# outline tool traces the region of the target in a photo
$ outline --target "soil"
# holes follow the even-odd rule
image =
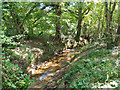
[[[28,63],[27,65],[21,64],[21,67],[26,69],[27,67],[27,73],[30,74],[31,78],[34,77],[34,83],[27,89],[38,88],[42,88],[46,89],[47,88],[51,88],[64,87],[64,82],[62,85],[58,85],[58,83],[57,82],[62,79],[62,78],[66,73],[70,71],[70,67],[69,63],[74,63],[80,58],[83,56],[85,56],[89,51],[97,48],[97,46],[95,46],[91,47],[86,50],[82,52],[79,51],[81,51],[81,47],[79,47],[71,49],[63,49],[63,47],[64,45],[59,44],[54,41],[50,41],[43,39],[34,39],[32,40],[27,40],[23,42],[26,46],[25,48],[21,48],[20,52],[21,51],[27,52],[27,48],[29,50],[31,50],[31,54],[29,55],[33,55],[34,59],[34,61],[32,61],[30,65]],[[56,48],[53,48],[54,47]]]

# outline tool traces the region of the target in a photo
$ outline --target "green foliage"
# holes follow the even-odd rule
[[[3,60],[2,65],[2,88],[5,89],[27,89],[28,87],[29,86],[30,86],[33,81],[34,80],[30,80],[30,75],[24,74],[20,69],[18,66],[19,65],[15,65],[9,62],[11,61],[7,60]]]
[[[9,28],[5,30],[5,35],[10,36],[17,35],[18,33],[18,31],[16,29],[12,28],[13,29]]]
[[[99,44],[89,44],[87,45],[86,45],[80,48],[80,52],[84,52],[85,51],[89,49],[87,48],[91,48],[97,46]]]
[[[56,50],[56,46],[54,45],[52,41],[49,41],[45,42],[45,44],[48,48],[49,47],[48,53],[51,53],[55,51]]]
[[[16,65],[11,64],[11,61],[18,61],[24,56],[24,60],[25,62],[30,64],[34,59],[35,61],[34,55],[32,51],[24,49],[25,53],[23,53],[24,51],[20,51],[16,53],[19,55],[16,55],[15,51],[9,50],[21,45],[20,44],[21,40],[28,39],[36,39],[40,38],[41,41],[43,41],[43,47],[41,44],[40,46],[44,51],[45,58],[48,54],[54,53],[54,51],[58,49],[57,46],[53,46],[56,42],[50,42],[53,40],[48,41],[49,35],[55,35],[56,33],[57,27],[58,29],[56,22],[60,21],[58,27],[59,25],[60,30],[59,31],[61,35],[60,37],[65,36],[63,35],[69,36],[71,37],[71,41],[74,39],[77,33],[77,30],[79,26],[81,27],[81,31],[79,30],[82,36],[83,35],[90,35],[95,42],[96,43],[106,44],[110,46],[109,43],[114,44],[115,37],[117,36],[116,33],[117,28],[119,20],[118,20],[120,15],[116,13],[120,11],[116,8],[115,9],[115,13],[114,11],[111,20],[110,31],[107,31],[106,24],[107,24],[105,20],[106,18],[105,13],[108,13],[103,9],[105,9],[104,4],[99,2],[83,2],[85,3],[79,2],[61,2],[60,5],[61,11],[57,13],[60,14],[61,15],[59,20],[57,21],[59,15],[58,16],[56,12],[60,10],[55,10],[55,7],[60,6],[53,2],[42,3],[44,2],[37,2],[33,3],[25,2],[27,3],[21,2],[3,2],[2,7],[3,17],[2,19],[4,35],[1,35],[2,41],[3,53],[5,54],[5,58],[3,64],[4,68],[2,69],[7,70],[7,74],[5,70],[3,73],[7,79],[3,77],[4,82],[4,86],[13,87],[17,87],[22,88],[30,82],[28,82],[23,80],[24,84],[19,84],[23,81],[19,81],[17,77],[19,77],[19,75],[17,74],[20,74],[23,79],[22,74],[23,73],[20,73],[16,74],[17,76],[13,75],[14,80],[12,81],[8,81],[12,80],[12,77],[10,77],[9,73],[11,73],[13,69],[11,68],[15,66]],[[115,63],[113,59],[107,57],[111,51],[102,49],[103,50],[93,50],[88,53],[85,58],[83,56],[81,60],[80,60],[74,65],[71,66],[72,68],[71,72],[65,76],[65,81],[73,88],[77,88],[92,87],[92,83],[95,83],[96,81],[105,82],[106,80],[107,75],[109,75],[111,79],[116,76],[116,66],[114,69]],[[82,47],[80,51],[78,52],[82,52],[95,45],[87,45],[83,47]],[[69,38],[64,38],[65,41],[70,40]],[[113,6],[113,3],[107,3],[112,6]],[[74,42],[71,42],[71,46],[73,46]],[[120,55],[117,55],[116,57],[117,59]],[[114,10],[110,7],[109,8],[110,10]],[[58,44],[57,42],[58,47],[60,46],[59,42]],[[13,66],[9,68],[7,67],[9,67],[8,65]],[[79,24],[78,21],[82,21]],[[8,58],[10,61],[6,61]],[[17,82],[17,79],[18,81],[16,85],[15,81]],[[16,69],[15,73],[16,71],[17,73],[17,67]],[[78,39],[79,41],[79,36]]]
[[[15,42],[15,39],[17,39],[21,38],[19,35],[8,37],[5,35],[1,35],[2,41],[2,47],[15,48],[16,46],[20,46],[22,44]]]
[[[52,2],[42,3],[44,2],[31,3],[13,2],[9,3],[5,2],[2,4],[3,10],[2,8],[3,14],[3,18],[2,18],[4,26],[4,30],[6,35],[11,36],[19,34],[24,34],[24,31],[27,31],[27,34],[33,38],[35,37],[36,39],[38,32],[41,32],[55,34],[56,22],[55,16],[56,18],[57,16],[54,9],[54,2],[50,3]],[[83,34],[86,34],[93,35],[96,41],[99,37],[103,42],[104,40],[106,44],[108,40],[101,39],[104,35],[106,31],[107,34],[109,32],[104,30],[106,30],[105,22],[104,9],[104,4],[99,2],[87,2],[83,3],[73,2],[62,2],[61,5],[61,9],[62,13],[60,21],[61,31],[60,29],[61,33],[62,34],[66,35],[71,34],[72,37],[76,36],[77,24],[78,16],[83,16],[79,19],[82,19],[81,27],[81,33],[82,35],[84,31],[85,33]],[[116,30],[117,24],[119,20],[117,19],[119,18],[117,12],[119,12],[119,10],[117,9],[115,9],[115,14],[114,12],[112,16],[111,28],[112,30],[111,35],[117,32],[113,30]],[[82,13],[78,14],[78,10],[82,11]],[[107,37],[106,35],[105,38]],[[79,8],[79,10],[77,9]],[[52,31],[53,29],[53,33]]]
[[[12,36],[12,39],[17,42],[23,41],[25,37],[25,35],[21,34],[16,35]]]
[[[74,88],[92,88],[94,83],[98,82],[106,84],[105,83],[107,82],[105,81],[110,82],[110,80],[114,80],[116,79],[118,74],[117,73],[117,68],[115,63],[115,59],[114,61],[113,58],[104,57],[107,56],[104,54],[107,54],[108,55],[110,51],[106,50],[92,50],[91,52],[87,54],[87,58],[89,59],[81,59],[77,62],[75,64],[71,65],[71,71],[67,74],[65,74],[64,78],[63,78],[69,87]]]
[[[3,45],[2,52],[3,50],[2,55],[2,88],[5,89],[26,89],[30,86],[33,81],[33,80],[30,79],[30,75],[24,74],[23,72],[18,65],[12,64],[11,61],[15,61],[20,62],[18,61],[21,57],[20,55],[16,55],[15,52],[11,50],[11,48],[15,48],[16,46],[20,46],[21,44],[17,42],[15,42],[15,39],[22,39],[20,38],[24,36],[23,35],[19,35],[8,37],[4,35],[1,35],[2,41],[2,47]]]
[[[98,58],[107,56],[112,50],[109,50],[102,49],[98,50],[92,50],[87,54],[86,58]]]

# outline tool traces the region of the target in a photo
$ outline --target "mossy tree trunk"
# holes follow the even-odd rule
[[[118,29],[116,35],[117,35],[115,39],[115,44],[116,46],[120,44],[120,3],[119,1],[118,10]]]
[[[62,14],[61,9],[60,2],[57,2],[55,6],[55,11],[57,16],[56,19],[56,29],[55,40],[59,41],[61,44],[61,27],[60,23],[61,15]]]
[[[112,48],[113,40],[112,32],[112,28],[109,27],[111,27],[112,17],[114,10],[115,10],[116,2],[113,3],[113,7],[112,4],[112,2],[109,2],[109,5],[107,0],[106,1],[105,3],[104,1],[105,7],[105,15],[106,29],[106,33],[107,31],[106,36],[107,40],[106,38],[107,44],[107,49],[111,49]],[[112,6],[112,9],[111,7]]]
[[[84,7],[84,5],[85,3],[84,2],[78,2],[78,14],[77,15],[78,16],[77,19],[78,19],[78,24],[77,24],[77,33],[75,37],[76,42],[79,42],[80,39],[80,36],[81,36],[82,22],[86,14],[87,15],[89,12],[91,7],[90,6],[87,6],[87,8],[86,7]],[[83,7],[84,7],[84,8]]]
[[[81,26],[83,18],[82,9],[82,4],[84,3],[80,2],[78,4],[78,19],[77,32],[75,39],[78,43],[79,42],[81,33],[81,27],[83,26]]]

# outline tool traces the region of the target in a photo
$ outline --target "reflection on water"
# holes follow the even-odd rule
[[[49,76],[53,76],[53,73],[52,72],[48,72],[43,74],[42,75],[39,79],[41,81],[45,79],[45,78]]]

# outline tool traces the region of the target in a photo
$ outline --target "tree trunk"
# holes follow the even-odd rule
[[[77,33],[75,38],[76,42],[79,42],[81,33],[81,26],[82,20],[79,20],[78,23],[77,29]]]
[[[111,1],[108,9],[108,4],[107,0],[106,0],[105,5],[105,10],[106,24],[106,33],[107,31],[106,36],[107,40],[106,38],[107,44],[107,49],[111,49],[112,48],[113,40],[112,33],[112,29],[110,27],[111,25],[113,12],[115,8],[116,4],[116,2],[114,2],[114,4],[112,8],[112,12],[111,9]]]
[[[116,46],[119,45],[120,41],[120,3],[119,1],[118,10],[118,17],[119,15],[118,20],[118,29],[116,35],[117,35],[115,39],[115,44]]]
[[[57,16],[56,19],[56,32],[55,39],[59,41],[60,43],[61,41],[61,31],[60,33],[61,29],[60,21],[61,17],[61,7],[59,1],[55,6],[55,11]]]
[[[75,37],[76,42],[79,42],[81,33],[81,26],[83,17],[82,10],[82,2],[79,2],[78,5],[78,22],[77,29],[77,33]]]
[[[98,31],[99,33],[98,38],[101,38],[100,26],[100,18],[98,18]]]

